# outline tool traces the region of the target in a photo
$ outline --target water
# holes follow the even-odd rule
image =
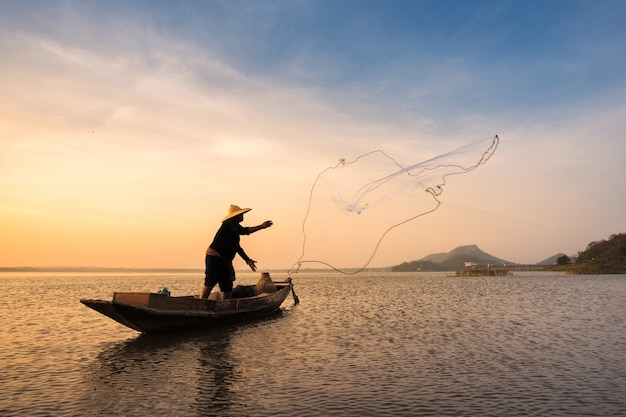
[[[113,291],[157,291],[166,285],[175,296],[199,292],[202,274],[0,274],[2,292],[0,337],[0,416],[446,416],[626,416],[626,276],[573,276],[530,273],[506,277],[447,277],[443,274],[363,274],[355,276],[302,272],[294,277],[301,305],[288,298],[281,313],[264,320],[226,329],[148,336],[129,330],[80,304],[79,298],[110,298]],[[257,274],[241,274],[240,283],[256,283]]]

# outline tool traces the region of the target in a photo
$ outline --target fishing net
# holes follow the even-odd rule
[[[489,160],[499,144],[499,139],[496,135],[410,166],[403,166],[380,149],[360,156],[353,160],[340,159],[335,166],[327,168],[320,173],[312,186],[301,234],[301,253],[289,272],[296,272],[304,265],[315,267],[329,267],[341,272],[348,273],[339,267],[345,260],[345,256],[349,251],[352,262],[356,261],[360,268],[349,273],[356,273],[366,268],[372,260],[385,236],[394,228],[433,212],[441,205],[440,197],[449,178],[455,175],[465,174],[472,171]]]

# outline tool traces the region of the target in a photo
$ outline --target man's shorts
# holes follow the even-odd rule
[[[220,290],[223,292],[231,292],[233,288],[233,281],[234,279],[232,266],[225,260],[217,256],[205,255],[205,286],[212,288],[215,284],[219,284]]]

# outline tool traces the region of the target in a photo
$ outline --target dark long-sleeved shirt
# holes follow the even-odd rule
[[[240,244],[240,235],[248,235],[251,233],[248,227],[241,226],[239,222],[230,219],[223,222],[216,234],[210,247],[219,253],[224,258],[232,262],[236,254],[239,254],[246,262],[250,259],[241,247]]]

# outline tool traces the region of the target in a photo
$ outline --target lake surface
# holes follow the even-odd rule
[[[156,291],[166,286],[175,296],[199,292],[203,274],[88,274],[0,273],[2,292],[0,338],[0,416],[453,416],[626,416],[626,275],[604,276],[572,276],[522,272],[508,277],[451,277],[435,273],[367,273],[355,276],[301,272],[293,276],[301,303],[294,306],[291,297],[284,302],[282,313],[263,320],[235,327],[155,336],[140,335],[78,303],[80,298],[110,299],[114,291]],[[238,283],[256,283],[258,274],[241,274]],[[274,280],[285,279],[284,275],[272,273]]]

